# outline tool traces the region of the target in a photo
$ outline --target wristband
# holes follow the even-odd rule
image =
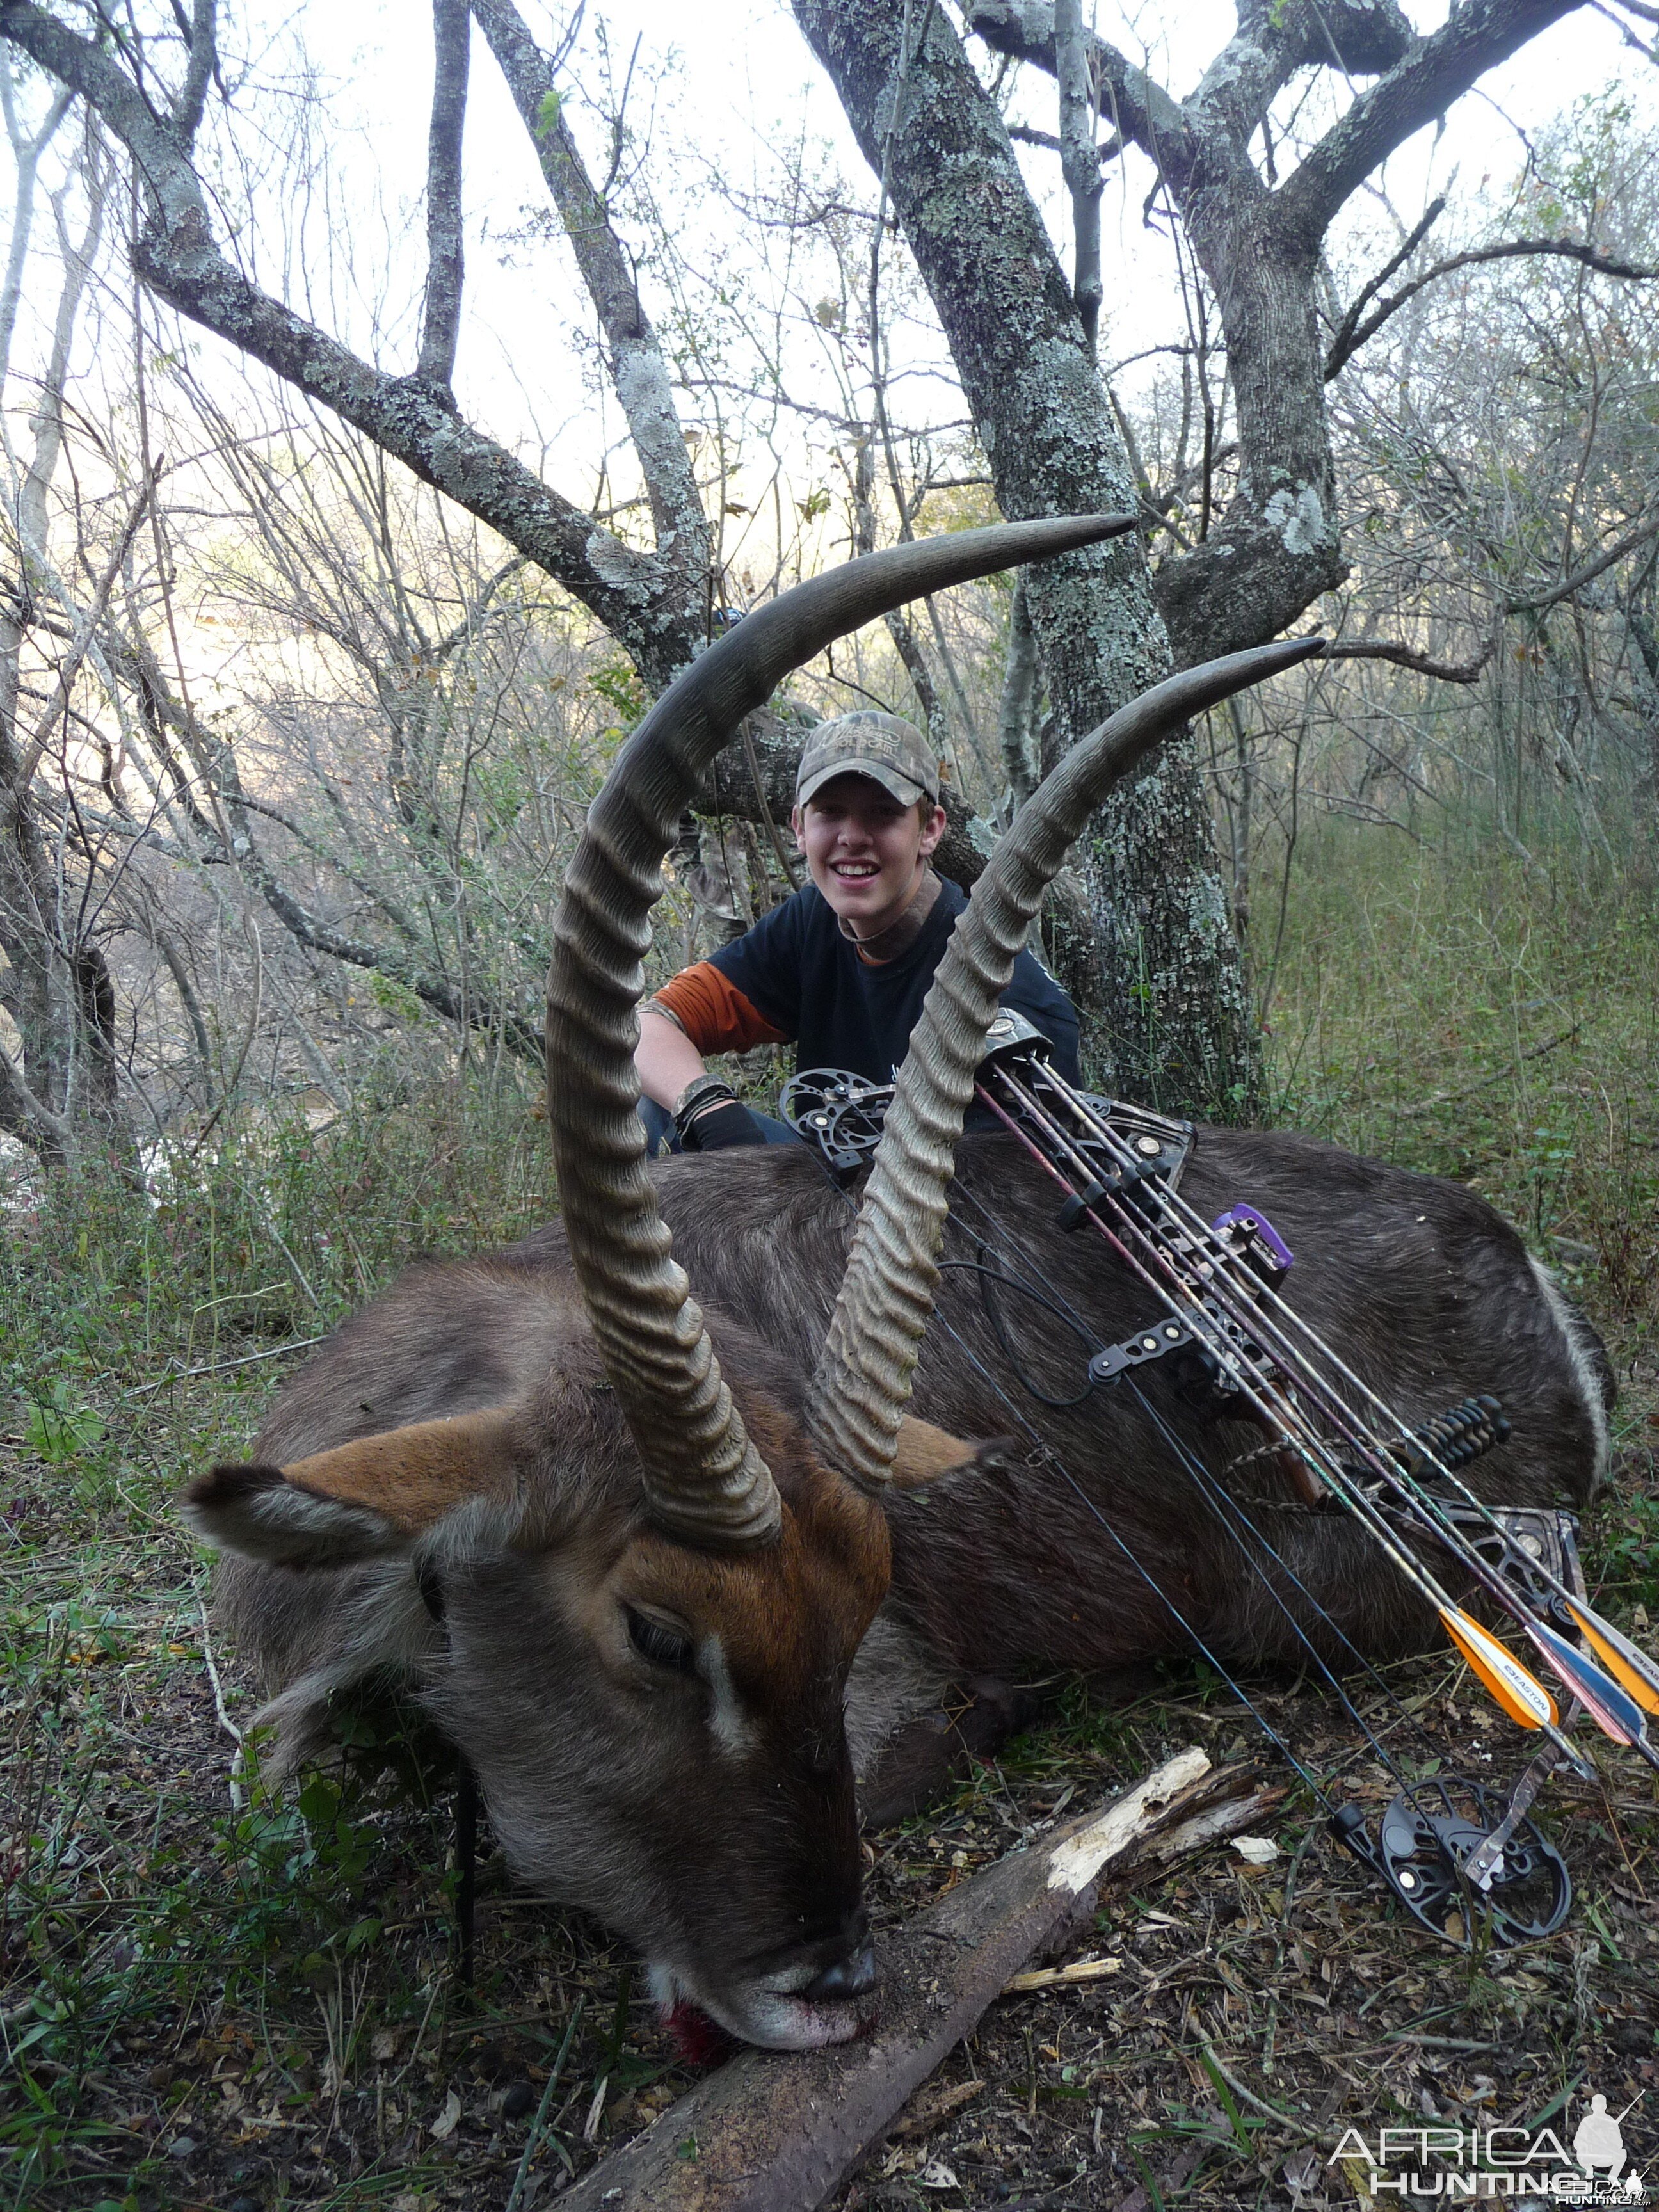
[[[719,1103],[735,1103],[736,1094],[724,1079],[706,1073],[692,1080],[680,1093],[672,1108],[672,1120],[683,1146],[685,1142],[690,1126],[700,1113]]]

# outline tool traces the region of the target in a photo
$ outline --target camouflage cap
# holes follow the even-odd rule
[[[940,779],[937,756],[929,740],[910,723],[881,711],[862,709],[823,723],[812,731],[801,756],[797,779],[797,804],[805,804],[821,787],[840,775],[854,774],[870,777],[902,804],[909,806],[925,796],[937,802]]]

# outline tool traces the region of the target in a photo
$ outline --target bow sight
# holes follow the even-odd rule
[[[1498,1945],[1538,1940],[1563,1923],[1572,1892],[1565,1864],[1528,1815],[1540,1787],[1558,1767],[1590,1773],[1567,1731],[1582,1711],[1612,1740],[1659,1766],[1647,1716],[1659,1714],[1659,1667],[1589,1606],[1570,1513],[1490,1506],[1463,1482],[1462,1469],[1510,1434],[1497,1400],[1474,1395],[1413,1426],[1396,1414],[1299,1316],[1285,1293],[1295,1258],[1263,1212],[1243,1201],[1207,1221],[1181,1194],[1182,1174],[1195,1143],[1192,1125],[1079,1091],[1053,1067],[1047,1040],[1021,1017],[1004,1011],[992,1028],[975,1086],[979,1108],[1010,1133],[1059,1187],[1058,1228],[1097,1235],[1148,1296],[1146,1323],[1122,1340],[1091,1348],[1082,1387],[1132,1390],[1220,1519],[1237,1533],[1259,1536],[1231,1489],[1197,1457],[1141,1395],[1139,1376],[1157,1364],[1201,1414],[1255,1424],[1265,1441],[1222,1467],[1282,1479],[1282,1510],[1351,1516],[1436,1614],[1451,1642],[1503,1713],[1547,1743],[1503,1802],[1486,1785],[1442,1772],[1431,1782],[1408,1780],[1322,1661],[1317,1662],[1398,1789],[1373,1829],[1359,1804],[1340,1805],[1282,1743],[1346,1847],[1382,1877],[1419,1924],[1467,1947],[1480,1926]],[[869,1163],[892,1090],[855,1076],[818,1071],[797,1078],[784,1092],[783,1112],[843,1182]],[[1565,1693],[1562,1701],[1441,1585],[1447,1563],[1518,1626]],[[1235,1682],[1233,1687],[1265,1728],[1267,1722]]]

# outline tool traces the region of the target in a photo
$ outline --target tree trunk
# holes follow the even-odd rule
[[[110,1149],[130,1174],[134,1165],[132,1139],[117,1089],[115,994],[103,951],[85,933],[74,881],[64,872],[63,847],[53,833],[49,798],[43,813],[38,791],[52,729],[49,720],[27,727],[23,713],[23,664],[29,632],[51,586],[48,500],[64,445],[64,403],[70,346],[101,229],[106,177],[92,155],[82,155],[88,210],[84,237],[67,255],[49,354],[31,418],[33,442],[27,465],[16,471],[9,493],[19,570],[0,601],[0,943],[11,972],[7,998],[21,1042],[17,1060],[0,1047],[0,1127],[31,1147],[48,1168],[73,1168],[89,1143]],[[21,141],[9,97],[6,121],[20,172],[12,240],[12,276],[21,275],[33,220],[35,158],[64,111],[55,106],[33,144]],[[16,290],[9,275],[0,311],[0,388],[5,384]]]
[[[915,10],[923,34],[906,50],[902,0],[794,0],[797,20],[834,83],[867,160],[881,179],[938,313],[991,468],[1000,509],[1010,520],[1086,509],[1127,511],[1136,504],[1129,464],[1109,401],[1089,355],[1071,291],[1018,170],[1003,125],[941,9]],[[1103,810],[1079,851],[1098,946],[1086,974],[1065,963],[1061,976],[1088,1017],[1086,1039],[1098,1080],[1145,1101],[1239,1116],[1255,1100],[1257,1056],[1224,893],[1216,873],[1195,749],[1175,740]],[[1029,606],[1046,678],[1057,752],[1170,671],[1170,654],[1138,542],[1128,538],[1047,564],[1026,576]]]
[[[1233,496],[1202,544],[1160,568],[1156,592],[1179,663],[1189,663],[1263,641],[1292,623],[1323,592],[1335,589],[1348,573],[1340,548],[1334,469],[1325,406],[1315,295],[1318,256],[1262,186],[1248,162],[1242,160],[1182,196],[1186,234],[1219,303],[1237,422],[1238,474]]]

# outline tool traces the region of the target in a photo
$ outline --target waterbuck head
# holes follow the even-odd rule
[[[851,1662],[888,1584],[884,1486],[930,1479],[972,1457],[972,1449],[905,1418],[910,1371],[928,1315],[952,1148],[987,1028],[1043,884],[1113,777],[1189,714],[1308,649],[1267,648],[1174,680],[1079,746],[999,848],[942,968],[901,1081],[820,1365],[810,1385],[738,1329],[709,1330],[676,1263],[646,1166],[632,1056],[660,861],[707,765],[745,713],[831,640],[915,594],[1099,540],[1128,525],[1098,518],[1024,524],[916,544],[854,562],[754,612],[675,683],[630,741],[591,811],[556,917],[547,1011],[548,1114],[572,1270],[525,1278],[508,1311],[466,1310],[464,1273],[441,1311],[418,1284],[400,1309],[434,1358],[445,1333],[512,1332],[534,1348],[524,1389],[511,1401],[357,1439],[343,1395],[316,1417],[331,1445],[267,1466],[218,1468],[192,1487],[186,1510],[201,1534],[270,1570],[271,1595],[329,1581],[338,1643],[415,1676],[426,1705],[478,1774],[494,1825],[517,1872],[627,1934],[651,1959],[660,1995],[688,1996],[738,2036],[794,2048],[849,2037],[872,1981],[842,1701]]]
[[[847,1668],[888,1585],[887,1527],[878,1504],[817,1458],[788,1407],[801,1389],[760,1346],[722,1332],[720,1350],[735,1376],[734,1411],[768,1468],[780,1513],[775,1538],[742,1551],[668,1534],[646,1502],[638,1449],[576,1304],[545,1299],[556,1357],[542,1385],[514,1407],[410,1426],[270,1468],[217,1468],[194,1486],[189,1517],[211,1540],[287,1570],[276,1581],[343,1583],[375,1657],[406,1662],[433,1720],[477,1774],[496,1834],[520,1879],[623,1932],[652,1962],[659,1995],[691,1999],[734,2033],[767,2045],[796,2047],[851,2033],[872,1973],[860,1907],[856,1816],[841,1714]],[[969,1455],[917,1423],[902,1441],[931,1465]]]

